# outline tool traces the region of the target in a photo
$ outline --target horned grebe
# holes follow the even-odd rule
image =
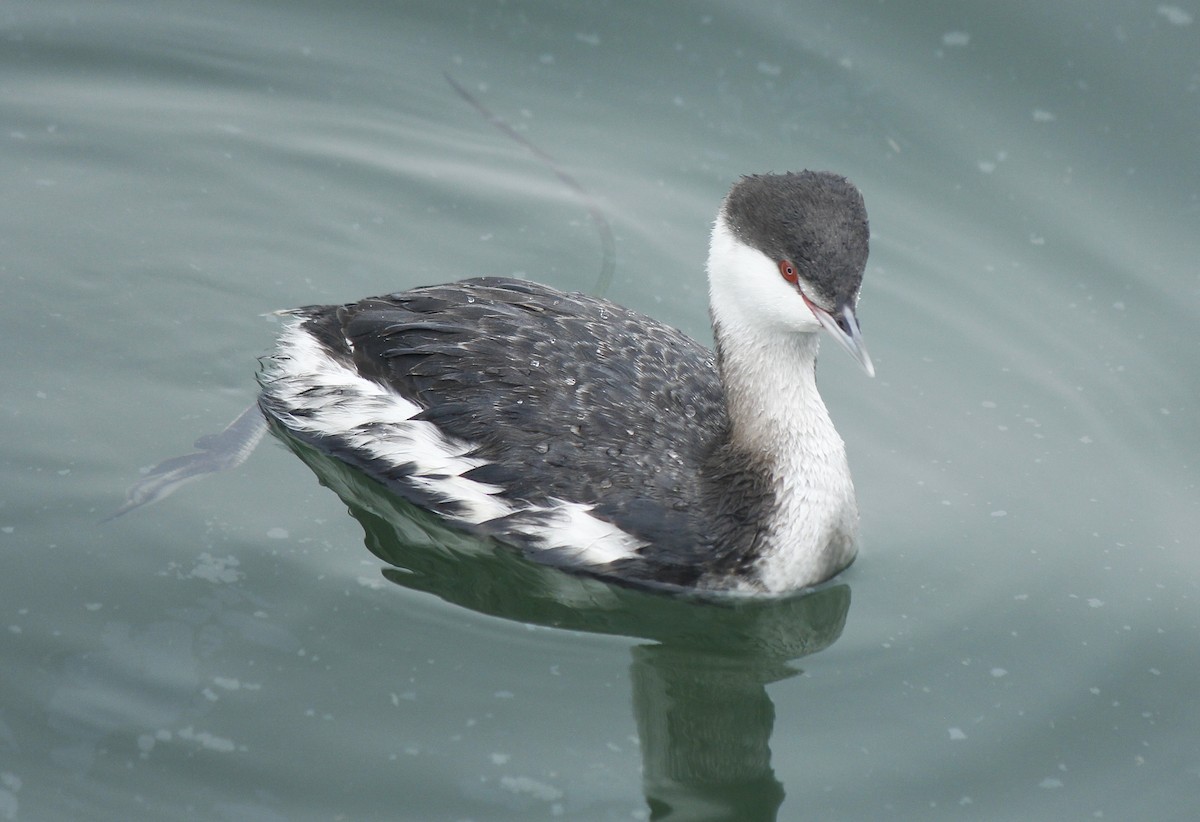
[[[296,308],[260,375],[260,406],[267,417],[295,437],[358,468],[403,497],[459,526],[520,548],[536,560],[584,573],[649,586],[778,593],[818,584],[848,566],[855,556],[858,511],[845,451],[814,382],[819,330],[824,328],[873,375],[854,312],[868,253],[868,220],[861,195],[847,179],[827,172],[806,172],[743,177],[727,195],[714,223],[707,266],[716,352],[654,319],[608,301],[520,280],[487,278],[419,288],[348,304]]]

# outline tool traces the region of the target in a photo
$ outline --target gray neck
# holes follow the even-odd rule
[[[758,455],[766,462],[775,463],[789,448],[798,447],[806,451],[824,444],[829,433],[840,443],[815,383],[815,364],[818,345],[817,333],[752,335],[744,326],[732,334],[717,321],[714,325],[718,356],[718,364],[731,423],[731,439],[739,449]]]
[[[747,456],[747,464],[763,474],[775,497],[767,513],[765,550],[756,565],[763,586],[769,590],[786,590],[817,583],[844,567],[853,558],[857,521],[857,508],[843,444],[815,384],[815,364],[818,345],[818,334],[732,324],[730,328],[714,317],[718,361],[730,422],[730,447]]]

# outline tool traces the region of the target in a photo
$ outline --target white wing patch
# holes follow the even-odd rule
[[[470,455],[472,444],[447,436],[431,422],[411,419],[422,410],[419,405],[338,362],[298,321],[283,329],[275,354],[265,360],[261,381],[263,393],[269,397],[272,413],[285,427],[300,434],[335,439],[354,450],[389,465],[412,465],[407,481],[427,493],[460,506],[460,513],[450,519],[461,524],[484,525],[495,519],[511,517],[497,532],[512,531],[534,540],[540,548],[557,551],[583,565],[602,565],[634,555],[647,544],[590,513],[592,506],[555,499],[550,506],[532,506],[503,498],[504,488],[461,476],[487,461]]]
[[[589,514],[592,506],[555,499],[553,506],[539,510],[548,514],[548,519],[535,527],[519,526],[518,530],[538,540],[548,549],[555,549],[585,565],[603,565],[620,559],[637,555],[637,550],[647,545],[611,523],[597,518]]]

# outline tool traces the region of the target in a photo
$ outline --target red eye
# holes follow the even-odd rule
[[[798,273],[796,267],[790,260],[784,259],[779,262],[779,270],[781,275],[786,282],[795,285],[798,280]]]

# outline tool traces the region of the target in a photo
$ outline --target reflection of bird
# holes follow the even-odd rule
[[[349,304],[298,308],[260,376],[263,412],[293,436],[364,471],[402,496],[456,524],[519,546],[541,561],[640,584],[776,592],[818,583],[850,564],[856,552],[857,509],[844,449],[814,383],[818,331],[825,328],[872,374],[854,312],[868,249],[868,224],[861,195],[846,179],[825,172],[744,177],[726,197],[713,229],[708,265],[716,353],[653,319],[606,301],[517,280],[481,279],[421,288]]]
[[[415,508],[361,472],[290,437],[284,440],[346,504],[362,526],[368,549],[387,564],[382,574],[398,585],[492,617],[573,632],[571,643],[587,642],[582,632],[649,639],[631,649],[630,680],[642,762],[642,780],[651,819],[728,819],[743,822],[774,822],[784,789],[772,771],[770,741],[776,712],[765,686],[798,675],[797,660],[832,646],[844,629],[852,594],[847,584],[835,583],[789,597],[665,596],[577,575],[569,576],[528,561],[509,550],[452,530],[435,516]]]

